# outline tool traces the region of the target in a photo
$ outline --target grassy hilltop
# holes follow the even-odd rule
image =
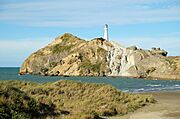
[[[61,80],[53,83],[38,84],[34,83],[30,83],[18,81],[0,81],[0,118],[52,118],[75,119],[97,119],[103,116],[123,115],[133,111],[141,107],[154,102],[154,99],[150,96],[146,95],[132,94],[124,93],[111,86],[103,84],[97,84],[85,83],[70,81]]]

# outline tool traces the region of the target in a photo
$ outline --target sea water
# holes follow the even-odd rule
[[[29,81],[38,83],[53,82],[60,80],[72,80],[81,82],[98,83],[102,83],[111,85],[123,91],[124,92],[135,92],[133,93],[142,92],[148,92],[167,91],[180,91],[180,81],[170,80],[154,80],[140,79],[134,78],[116,77],[71,77],[53,76],[48,76],[30,75],[31,74],[23,75],[18,75],[19,68],[17,67],[0,67],[0,80],[14,80]]]

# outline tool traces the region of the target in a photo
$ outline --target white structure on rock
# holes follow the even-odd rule
[[[104,39],[109,40],[108,35],[108,26],[109,25],[105,24],[104,31]]]

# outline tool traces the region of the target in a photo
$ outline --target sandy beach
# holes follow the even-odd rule
[[[146,106],[134,112],[128,114],[124,116],[118,116],[109,118],[112,119],[180,119],[180,91],[177,91],[173,92],[159,92],[149,93],[147,94],[152,94],[157,101],[155,104],[152,104],[148,106]]]

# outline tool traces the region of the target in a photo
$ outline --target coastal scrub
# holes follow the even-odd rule
[[[109,85],[101,84],[84,83],[72,81],[61,80],[56,82],[40,84],[23,82],[19,81],[0,81],[0,87],[0,117],[2,118],[11,117],[14,115],[21,115],[28,118],[36,117],[39,118],[42,116],[44,117],[53,118],[58,117],[56,118],[72,119],[76,118],[89,119],[96,119],[105,116],[123,115],[133,111],[139,108],[154,102],[156,101],[151,96],[147,95],[133,94],[124,93]],[[14,113],[7,113],[12,112]]]

